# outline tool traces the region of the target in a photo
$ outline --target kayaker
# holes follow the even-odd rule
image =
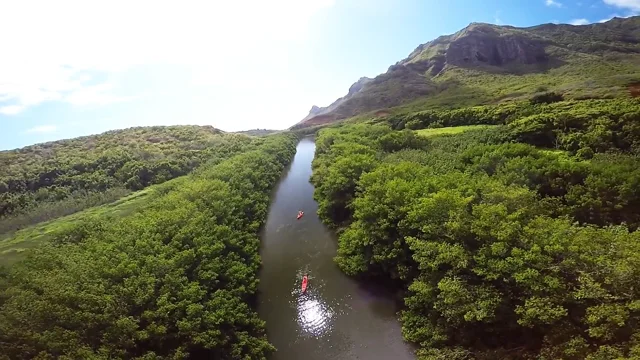
[[[308,285],[308,276],[305,274],[303,277],[302,281],[301,288],[302,293],[305,293]]]

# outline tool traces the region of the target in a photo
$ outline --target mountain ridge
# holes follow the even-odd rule
[[[328,123],[364,114],[386,114],[390,108],[405,106],[413,102],[422,102],[416,107],[454,107],[523,99],[543,91],[555,91],[569,98],[601,98],[623,96],[627,86],[640,81],[640,59],[636,56],[640,51],[640,16],[627,18],[614,18],[604,23],[584,25],[544,24],[527,27],[506,26],[475,22],[455,33],[441,36],[419,45],[405,58],[390,66],[386,72],[361,83],[362,78],[351,86],[349,93],[326,107],[313,107],[307,116],[291,128],[306,127]]]

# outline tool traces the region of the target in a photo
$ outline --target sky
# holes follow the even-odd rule
[[[285,129],[301,120],[313,105],[325,106],[347,93],[349,86],[363,76],[373,77],[386,71],[389,66],[404,58],[419,45],[442,35],[454,33],[472,22],[484,22],[502,25],[529,26],[545,23],[589,24],[640,13],[640,0],[268,0],[160,1],[136,0],[122,1],[68,0],[0,0],[0,150],[11,149],[41,142],[92,134],[135,126],[188,124],[211,125],[227,132],[257,128]]]

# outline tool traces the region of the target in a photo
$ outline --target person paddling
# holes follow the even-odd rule
[[[303,277],[302,281],[301,290],[302,293],[305,293],[307,289],[308,283],[308,277],[306,273]]]
[[[297,217],[297,219],[299,219],[303,216],[304,212],[300,210],[299,211]]]

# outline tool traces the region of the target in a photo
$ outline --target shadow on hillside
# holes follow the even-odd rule
[[[567,64],[567,62],[561,59],[550,56],[538,63],[528,64],[514,62],[498,65],[491,65],[487,63],[461,63],[455,65],[461,68],[478,71],[499,75],[504,75],[508,74],[513,75],[523,75],[540,73],[544,73],[552,69],[561,67]]]

